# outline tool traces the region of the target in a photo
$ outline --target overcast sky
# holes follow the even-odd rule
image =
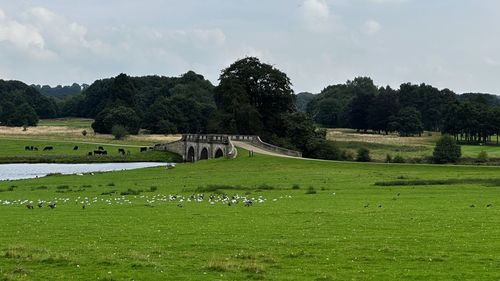
[[[282,70],[290,76],[296,92],[307,91],[317,93],[328,85],[344,82],[357,76],[371,76],[376,84],[397,87],[403,82],[428,83],[440,88],[447,87],[459,93],[471,91],[500,94],[500,1],[494,0],[175,0],[0,0],[0,79],[18,79],[30,84],[51,84],[90,83],[97,79],[113,76],[123,72],[134,76],[151,74],[177,76],[189,70],[197,71],[216,84],[220,70],[239,58],[256,56]]]

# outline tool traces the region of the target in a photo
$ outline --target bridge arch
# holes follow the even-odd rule
[[[217,148],[215,153],[214,158],[220,158],[224,156],[224,153],[222,149],[221,148]]]
[[[209,158],[209,153],[207,148],[205,146],[201,151],[199,160],[208,160]]]
[[[195,162],[196,158],[195,160],[195,151],[193,146],[190,146],[188,150],[187,157],[186,161],[189,162]]]

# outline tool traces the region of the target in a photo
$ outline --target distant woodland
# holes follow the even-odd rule
[[[93,129],[99,133],[110,133],[113,126],[118,125],[125,127],[130,134],[137,134],[141,130],[151,133],[220,133],[259,134],[266,140],[275,144],[304,151],[305,155],[338,158],[338,152],[324,140],[325,131],[320,128],[341,127],[384,134],[397,133],[403,136],[414,136],[422,134],[424,130],[439,131],[452,135],[457,140],[470,143],[496,142],[500,133],[500,100],[496,95],[477,93],[457,94],[447,89],[438,89],[430,85],[404,83],[397,89],[376,86],[371,78],[359,77],[345,83],[328,86],[319,94],[303,93],[295,95],[290,80],[286,74],[272,66],[261,62],[256,58],[250,57],[237,61],[221,72],[219,86],[215,86],[201,75],[191,71],[177,77],[150,76],[132,77],[125,74],[96,81],[90,85],[51,86],[27,85],[18,81],[0,81],[0,125],[13,126],[35,126],[40,118],[71,117],[94,118]]]

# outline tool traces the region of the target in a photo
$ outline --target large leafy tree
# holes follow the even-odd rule
[[[365,131],[370,129],[368,118],[370,107],[375,97],[378,93],[378,89],[374,84],[372,79],[367,77],[359,77],[351,81],[347,81],[347,87],[353,92],[354,97],[350,104],[349,109],[349,120],[352,128]]]
[[[95,132],[108,134],[112,132],[112,128],[117,125],[122,126],[131,134],[138,134],[140,127],[140,119],[135,111],[131,108],[123,106],[119,106],[112,108],[108,108],[100,112],[97,116],[92,126]]]
[[[406,137],[410,136],[419,135],[420,136],[423,132],[423,126],[421,120],[420,112],[416,109],[412,107],[406,107],[401,109],[395,118],[389,124],[389,131],[397,131],[401,136]]]
[[[225,133],[227,123],[230,131],[236,133],[245,133],[269,135],[276,133],[281,133],[276,131],[281,126],[283,113],[291,113],[295,111],[294,98],[291,82],[287,75],[269,64],[262,63],[258,58],[252,57],[248,57],[237,61],[222,71],[219,79],[220,83],[215,89],[215,100],[218,110],[216,115],[221,125],[216,128],[211,128]]]

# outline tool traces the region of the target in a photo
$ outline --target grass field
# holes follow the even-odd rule
[[[156,168],[82,176],[53,176],[40,179],[0,183],[0,280],[500,280],[500,185],[500,169],[488,167],[378,164],[308,161],[257,155],[253,158],[222,159],[179,165],[174,169]],[[253,207],[244,207],[242,202],[229,206],[220,202],[208,203],[208,196],[213,193],[218,197],[222,193],[255,198]],[[40,200],[58,202],[58,207],[29,210],[24,206],[27,202]],[[188,202],[190,194],[205,194],[203,202]],[[390,186],[374,185],[383,181]],[[171,201],[169,195],[180,195]],[[81,202],[87,202],[84,210]]]
[[[77,163],[100,162],[137,162],[142,161],[157,162],[167,162],[180,161],[179,156],[166,152],[153,151],[149,150],[146,152],[140,152],[140,146],[127,144],[127,142],[115,143],[90,143],[82,141],[48,140],[39,139],[13,138],[0,138],[0,163],[54,163]],[[106,156],[88,156],[88,153],[98,149],[101,145],[109,154]],[[26,146],[32,146],[37,147],[37,151],[24,150]],[[123,149],[128,153],[121,155],[118,151],[119,147]],[[53,146],[53,150],[47,151],[43,151],[46,146]],[[75,146],[79,146],[77,150],[74,150]]]
[[[91,129],[91,125],[93,121],[93,119],[78,118],[61,118],[57,119],[42,119],[38,124],[38,126],[51,126],[64,127],[80,129]]]
[[[437,140],[441,135],[435,132],[422,134],[422,137],[400,137],[394,134],[389,135],[373,134],[366,134],[358,133],[351,129],[329,129],[327,135],[327,139],[334,141],[338,144],[339,148],[349,150],[354,154],[358,148],[363,147],[370,149],[371,156],[376,161],[384,161],[389,153],[393,158],[397,155],[404,157],[405,159],[420,158],[424,158],[432,156],[433,149]],[[462,156],[469,158],[476,158],[481,151],[487,152],[488,156],[492,158],[500,158],[500,146],[488,145],[489,146],[467,145],[462,145]]]

